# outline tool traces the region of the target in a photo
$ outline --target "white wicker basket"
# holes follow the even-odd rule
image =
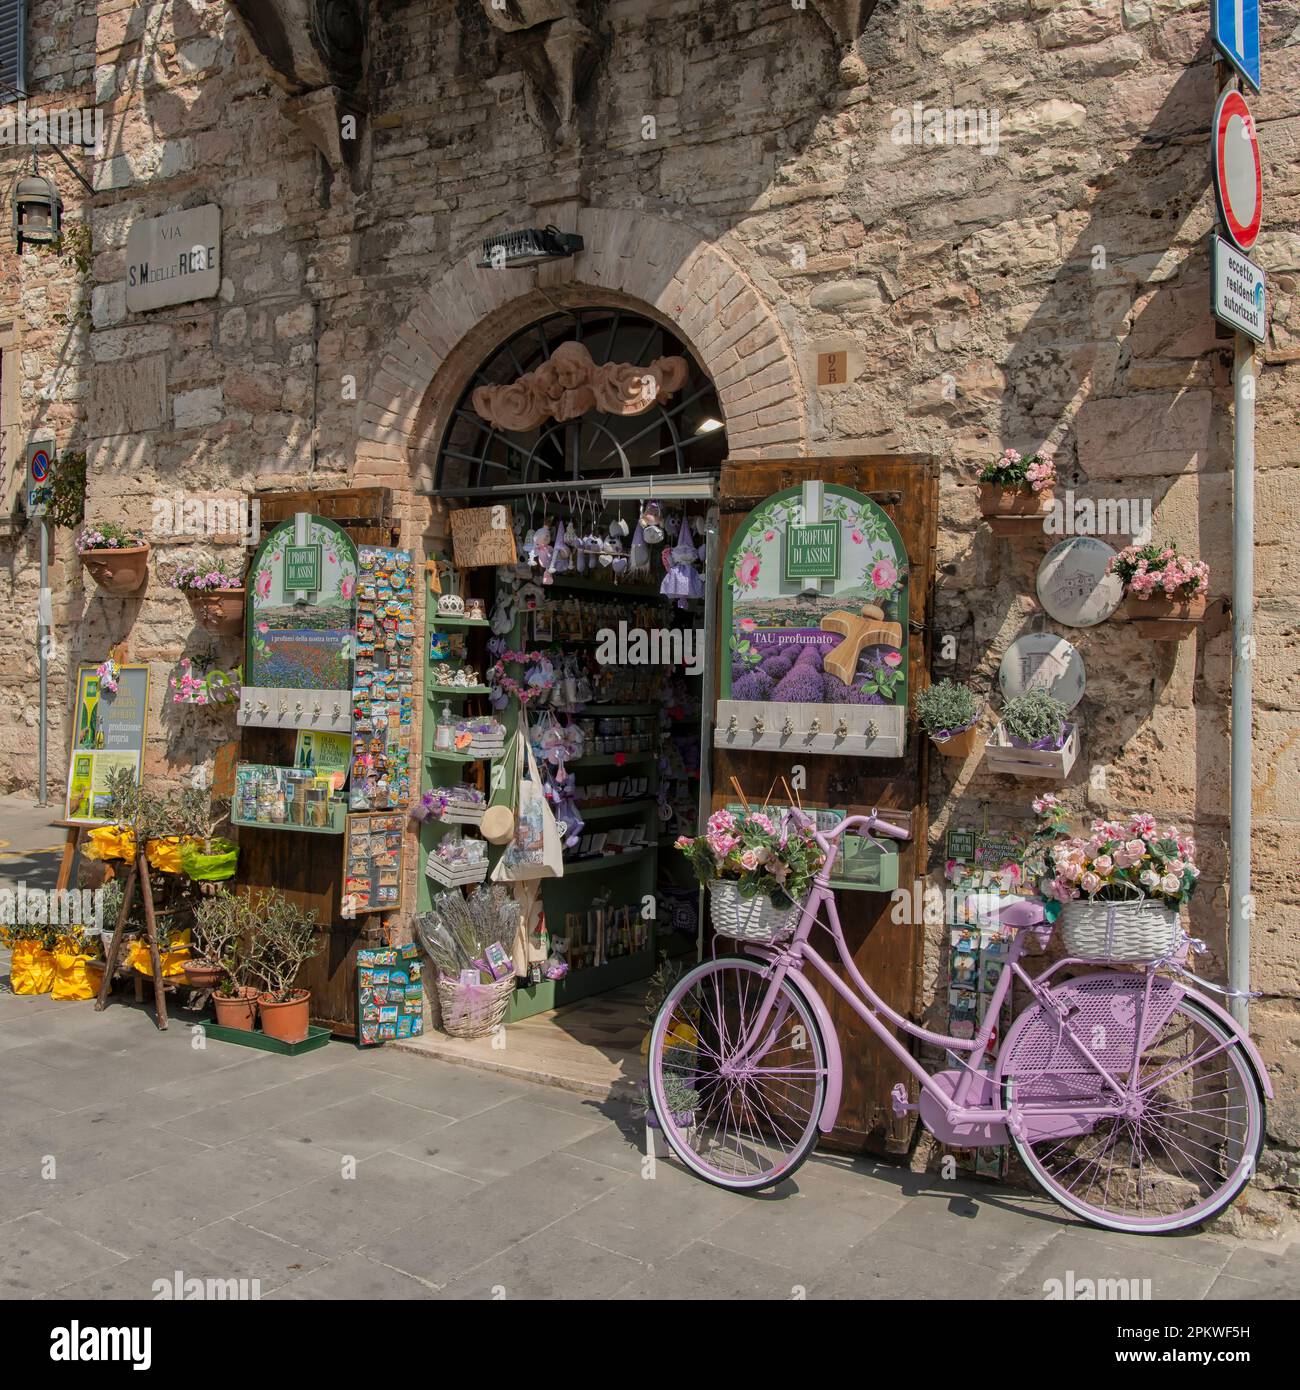
[[[719,935],[757,944],[772,944],[783,940],[794,932],[802,909],[798,904],[782,909],[775,908],[766,894],[749,898],[741,897],[738,884],[730,880],[713,880],[708,883],[713,928]]]
[[[1106,961],[1148,961],[1174,956],[1182,944],[1183,937],[1179,911],[1155,900],[1139,897],[1120,901],[1076,900],[1063,904],[1058,922],[1064,947],[1070,956]]]

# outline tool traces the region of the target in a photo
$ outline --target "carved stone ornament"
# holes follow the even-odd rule
[[[624,416],[640,415],[657,403],[667,400],[685,384],[690,370],[683,356],[660,357],[646,367],[625,363],[596,364],[583,343],[571,342],[560,345],[544,364],[507,385],[479,387],[472,392],[471,401],[476,414],[498,428],[518,433],[536,428],[548,419],[571,420],[593,409]]]
[[[526,80],[529,116],[552,140],[563,142],[572,134],[578,106],[596,70],[602,48],[596,32],[598,21],[592,0],[479,0],[487,19],[502,34],[502,55],[507,64],[522,72]]]

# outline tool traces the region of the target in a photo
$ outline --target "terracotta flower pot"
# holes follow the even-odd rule
[[[1042,532],[1043,520],[1051,510],[1054,489],[1048,487],[1037,493],[1028,488],[1006,487],[991,483],[981,483],[978,490],[980,510],[995,535],[1006,537]]]
[[[946,731],[938,731],[930,735],[938,751],[945,756],[965,758],[973,751],[979,740],[979,716],[965,729],[947,733],[948,737],[941,737]]]
[[[217,1023],[222,1026],[249,1031],[253,1030],[258,1008],[258,998],[255,990],[242,986],[235,995],[229,996],[214,994],[212,1000]]]
[[[224,973],[222,967],[204,962],[186,961],[183,967],[183,972],[186,983],[192,988],[203,990],[213,990],[220,981]]]
[[[243,626],[246,589],[241,586],[237,588],[206,590],[186,590],[185,594],[197,622],[206,630],[220,636],[232,636],[242,631]]]
[[[1125,594],[1124,606],[1125,616],[1135,623],[1139,635],[1150,640],[1182,640],[1189,636],[1204,619],[1208,599],[1202,594],[1186,599],[1171,598],[1162,594],[1143,599],[1129,592]]]
[[[288,1001],[277,1001],[267,994],[260,995],[258,999],[263,1033],[287,1043],[297,1043],[305,1040],[308,1036],[310,991],[298,989]]]
[[[92,549],[80,553],[81,561],[101,589],[108,595],[121,597],[137,595],[145,586],[148,575],[148,560],[151,547],[146,543],[137,547],[114,549]]]

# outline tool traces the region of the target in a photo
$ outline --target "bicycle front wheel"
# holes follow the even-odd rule
[[[814,1014],[799,989],[784,979],[767,1009],[773,973],[770,967],[745,957],[730,957],[704,963],[686,974],[668,995],[655,1021],[650,1040],[649,1089],[655,1115],[671,1150],[689,1169],[713,1184],[736,1191],[768,1187],[790,1176],[814,1149],[826,1088],[825,1048]]]
[[[1004,1101],[1020,1111],[1024,1131],[1011,1137],[1022,1160],[1040,1185],[1060,1204],[1096,1226],[1127,1233],[1152,1234],[1186,1230],[1213,1218],[1231,1203],[1254,1174],[1265,1135],[1265,1101],[1249,1058],[1226,1026],[1209,1011],[1182,996],[1143,1045],[1134,1082],[1131,1065],[1108,1071],[1128,1092],[1123,1101],[1115,1097],[1116,1114],[1097,1117],[1096,1108],[1114,1097],[1056,1019],[1035,1007],[1008,1035],[1006,1047],[1016,1058],[1004,1081]],[[1133,1022],[1137,1004],[1120,999],[1110,1006],[1112,1025]],[[1090,1025],[1079,1034],[1089,1047],[1108,1046],[1098,1027]],[[1082,1108],[1070,1116],[1072,1103]]]

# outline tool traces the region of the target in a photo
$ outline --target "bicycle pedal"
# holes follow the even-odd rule
[[[891,1102],[894,1115],[900,1117],[917,1109],[917,1106],[909,1102],[906,1086],[902,1083],[898,1083],[891,1089]]]

